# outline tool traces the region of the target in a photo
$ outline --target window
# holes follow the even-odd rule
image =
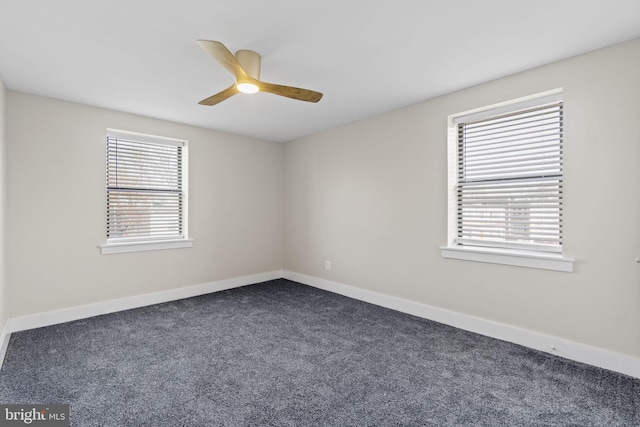
[[[536,97],[450,118],[451,146],[455,154],[454,164],[450,171],[455,177],[452,198],[455,197],[455,219],[450,211],[450,221],[455,220],[455,233],[448,249],[457,249],[472,254],[473,260],[480,260],[477,255],[486,250],[492,251],[494,261],[514,256],[554,261],[562,252],[563,168],[563,104],[561,92]],[[515,265],[535,266],[529,262],[519,259]],[[567,265],[562,264],[561,270],[566,271]]]
[[[185,141],[120,131],[109,130],[106,139],[106,195],[107,201],[106,230],[107,244],[101,246],[102,253],[116,253],[147,250],[165,249],[191,246],[192,242],[187,239],[186,214],[186,172],[187,157]]]

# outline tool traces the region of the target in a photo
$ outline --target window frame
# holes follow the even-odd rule
[[[156,236],[147,236],[108,238],[106,227],[105,231],[106,243],[99,245],[101,254],[111,254],[169,249],[193,247],[193,240],[188,237],[188,144],[186,140],[165,137],[115,129],[107,129],[103,140],[105,144],[105,156],[108,138],[113,138],[149,144],[162,145],[181,146],[181,180],[182,202],[181,210],[182,228],[182,237]],[[105,184],[105,205],[108,201],[108,183]],[[107,171],[108,163],[105,157],[105,177]],[[105,212],[109,213],[108,206],[105,206]],[[104,217],[107,222],[108,217]]]
[[[458,243],[458,189],[459,165],[458,142],[458,124],[462,122],[470,122],[536,107],[554,102],[563,101],[563,91],[562,88],[483,107],[451,115],[448,118],[448,244],[440,248],[442,257],[454,259],[545,269],[568,272],[572,272],[575,259],[563,256],[561,245],[559,252],[549,252],[532,249],[516,247],[502,247],[498,244],[476,245],[464,245]]]

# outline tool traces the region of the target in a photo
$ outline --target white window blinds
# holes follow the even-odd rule
[[[563,105],[561,100],[545,104],[495,115],[457,120],[457,151],[458,161],[457,192],[457,244],[555,252],[562,251],[563,140]]]
[[[107,241],[121,241],[126,239],[143,240],[168,239],[184,239],[183,214],[184,195],[183,190],[183,154],[184,142],[170,140],[164,141],[151,137],[151,141],[137,140],[116,136],[107,136]]]

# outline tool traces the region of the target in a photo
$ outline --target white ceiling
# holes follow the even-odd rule
[[[218,0],[0,0],[0,76],[8,89],[92,105],[274,141],[287,141],[494,79],[596,49],[640,37],[640,0]],[[248,48],[262,54],[262,80],[317,90],[325,94],[318,104],[296,101],[268,94],[238,95],[214,107],[199,106],[197,102],[233,84],[233,77],[198,46],[196,39],[221,40],[231,51]]]

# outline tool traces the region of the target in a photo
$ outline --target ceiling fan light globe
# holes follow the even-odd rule
[[[259,90],[258,86],[252,83],[238,83],[236,87],[240,92],[248,94],[252,94],[258,92]]]

